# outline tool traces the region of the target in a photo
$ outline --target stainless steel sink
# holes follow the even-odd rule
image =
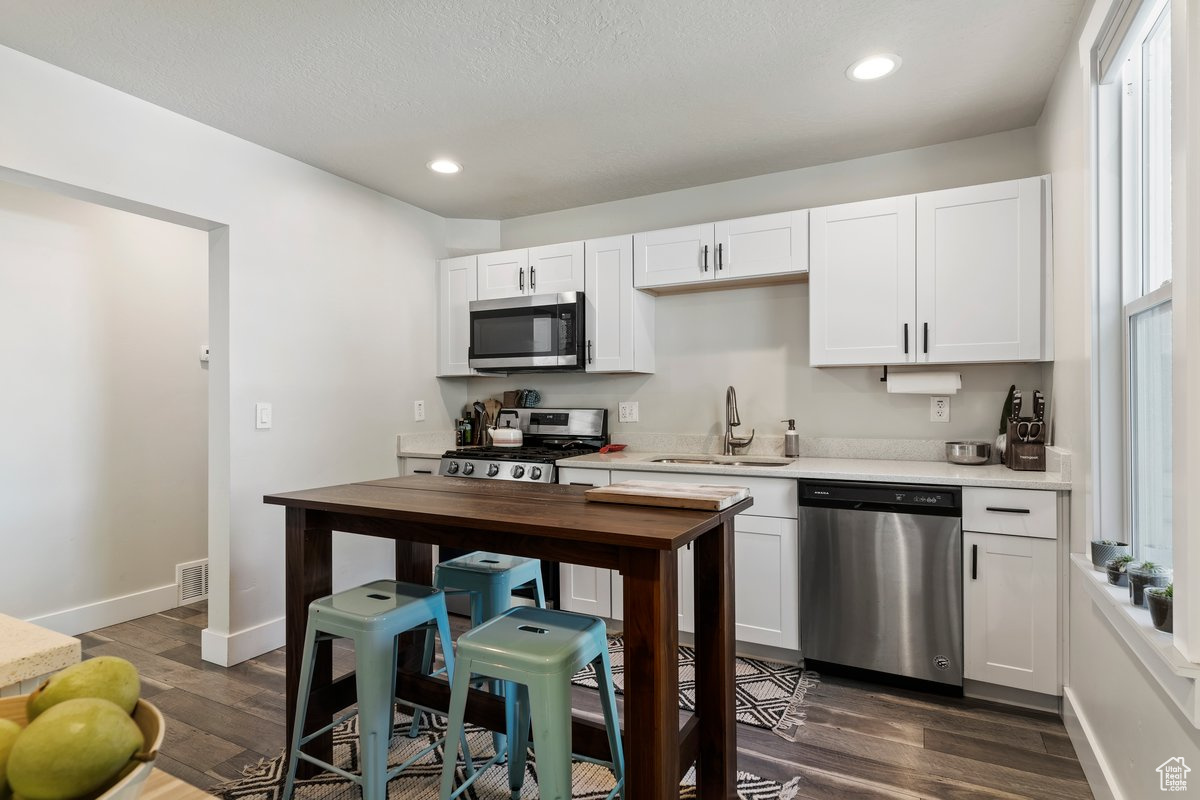
[[[768,467],[785,466],[792,463],[792,459],[758,458],[751,458],[729,459],[697,457],[693,458],[685,457],[664,458],[654,459],[649,463],[688,465],[739,466],[752,467]]]

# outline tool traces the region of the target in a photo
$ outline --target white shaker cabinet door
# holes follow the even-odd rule
[[[799,580],[798,525],[796,520],[741,514],[734,518],[735,540],[735,607],[737,640],[793,650],[799,650]]]
[[[478,255],[478,299],[482,300],[515,297],[528,293],[529,249],[519,249]]]
[[[694,545],[679,549],[677,559],[677,577],[678,595],[677,606],[679,631],[685,633],[694,633],[696,624],[694,611],[695,607],[694,598],[695,589],[694,574]],[[612,619],[623,620],[623,576],[616,570],[612,571]]]
[[[654,372],[654,297],[633,288],[633,236],[625,235],[585,241],[585,289],[586,371],[591,372]]]
[[[439,261],[438,376],[457,376],[473,374],[468,363],[470,324],[468,303],[477,298],[477,256],[467,256]]]
[[[808,267],[809,246],[808,237],[808,211],[801,210],[757,216],[715,223],[716,260],[717,280],[805,272]]]
[[[713,279],[716,273],[715,264],[714,227],[712,223],[701,224],[634,234],[634,286],[644,288],[701,282]]]
[[[1058,597],[1056,556],[1057,540],[971,532],[963,534],[964,582],[964,678],[1052,695],[1060,694],[1058,675]]]
[[[585,291],[585,254],[584,241],[572,242],[534,247],[528,249],[528,271],[526,283],[526,294],[545,294],[578,291]]]
[[[590,614],[607,618],[613,616],[612,593],[612,580],[620,578],[619,574],[611,570],[567,563],[560,563],[560,607],[564,610]],[[563,485],[607,486],[610,482],[610,471],[561,467],[558,471],[558,482]]]
[[[915,198],[911,195],[814,209],[810,213],[811,254],[809,267],[810,303],[810,363],[814,366],[913,363],[916,359]]]
[[[970,362],[1036,360],[1043,358],[1043,326],[1046,313],[1044,297],[1043,178],[1032,178],[925,193],[917,196],[917,322],[920,328],[919,362]]]

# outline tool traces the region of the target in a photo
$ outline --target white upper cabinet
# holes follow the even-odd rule
[[[810,290],[810,361],[812,365],[901,364],[915,362],[916,343],[915,306],[916,276],[915,251],[915,201],[912,195],[814,209],[810,213],[811,257],[809,278]]]
[[[467,256],[439,261],[438,376],[457,376],[474,374],[468,364],[469,336],[470,328],[468,303],[477,298],[477,256]]]
[[[711,279],[715,272],[715,257],[714,224],[701,224],[634,234],[634,286],[643,288],[690,283]]]
[[[1051,359],[1049,240],[1045,177],[1038,177],[816,209],[811,212],[810,317],[810,363],[815,366],[836,365],[1031,361]]]
[[[584,241],[571,242],[535,247],[528,249],[528,279],[526,283],[526,294],[540,294],[583,291],[585,287],[585,252]]]
[[[518,296],[526,293],[529,256],[529,249],[519,249],[478,255],[478,300],[484,300]]]
[[[654,372],[654,297],[635,290],[633,283],[633,235],[625,235],[585,241],[583,245],[586,260],[585,317],[587,372]]]
[[[716,261],[716,279],[728,279],[807,271],[809,254],[808,231],[809,215],[807,211],[793,211],[758,216],[715,223]]]
[[[634,234],[635,287],[646,289],[660,287],[703,284],[707,282],[804,273],[808,265],[808,211],[794,211]]]
[[[584,242],[570,242],[487,254],[478,256],[478,299],[494,299],[528,295],[580,291],[584,290]]]
[[[1043,230],[1044,209],[1042,177],[926,193],[917,196],[917,319],[921,326],[922,343],[918,357],[919,362],[966,362],[1036,360],[1044,358],[1043,326],[1047,316],[1044,309]]]

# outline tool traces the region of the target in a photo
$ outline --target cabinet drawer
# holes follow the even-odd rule
[[[610,471],[597,469],[563,468],[559,468],[557,473],[558,483],[562,485],[584,485],[596,487],[608,486],[610,482]]]
[[[755,501],[748,513],[757,516],[779,517],[796,519],[798,515],[798,485],[795,479],[748,477],[686,473],[670,473],[642,471],[614,470],[611,474],[613,483],[631,480],[747,487]]]
[[[423,458],[415,457],[406,457],[404,460],[404,468],[403,475],[435,475],[439,474],[440,464],[440,459]]]
[[[963,530],[1051,539],[1057,538],[1057,495],[1052,491],[964,487],[962,496],[963,506]]]

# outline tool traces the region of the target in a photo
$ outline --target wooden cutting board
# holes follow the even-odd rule
[[[585,497],[590,501],[675,508],[707,510],[715,511],[724,509],[749,496],[749,488],[714,485],[656,482],[652,481],[627,481],[590,489],[585,492]]]

